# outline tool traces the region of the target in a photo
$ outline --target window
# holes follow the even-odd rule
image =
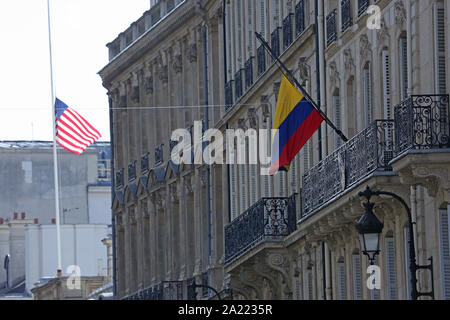
[[[396,271],[395,258],[395,246],[394,239],[392,236],[388,236],[385,238],[386,272],[386,299],[393,300],[397,299]]]
[[[450,205],[447,205],[447,208],[444,207],[439,210],[439,236],[440,258],[441,289],[442,295],[442,299],[450,300],[450,233],[449,235],[450,229],[449,220]]]
[[[446,94],[447,89],[446,88],[446,57],[445,28],[445,17],[444,2],[436,2],[434,5],[434,21],[435,43],[435,69],[436,71],[435,80],[436,94]]]

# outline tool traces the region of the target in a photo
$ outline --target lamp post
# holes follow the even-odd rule
[[[412,300],[417,300],[421,296],[429,296],[434,300],[433,267],[433,263],[432,256],[429,260],[430,264],[425,266],[417,265],[416,260],[412,217],[410,208],[402,198],[394,193],[380,190],[371,190],[368,185],[364,192],[359,192],[359,197],[364,197],[368,200],[364,204],[366,211],[356,225],[356,228],[360,236],[360,240],[363,253],[368,256],[371,264],[374,264],[375,256],[380,253],[379,246],[379,240],[383,227],[383,223],[380,222],[373,212],[374,203],[370,202],[371,197],[374,196],[386,195],[392,197],[400,202],[406,210],[408,216],[409,230],[409,249],[411,281],[411,294]],[[429,269],[431,272],[431,276],[432,288],[431,292],[422,293],[417,290],[417,278],[416,271],[420,269]]]

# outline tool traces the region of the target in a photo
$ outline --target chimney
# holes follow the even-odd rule
[[[14,212],[14,216],[13,220],[17,220],[18,218],[18,212]]]
[[[34,224],[38,224],[39,223],[39,219],[37,218],[34,219]]]
[[[25,220],[26,214],[27,213],[23,212],[21,214],[21,219],[24,220]]]
[[[52,224],[56,224],[56,219],[54,218],[52,218],[51,221]]]
[[[4,222],[4,218],[0,218],[0,224],[1,226]]]

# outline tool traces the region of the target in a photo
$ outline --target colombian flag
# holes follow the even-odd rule
[[[284,75],[281,84],[273,123],[273,127],[276,131],[273,138],[272,149],[272,164],[269,170],[269,174],[273,175],[278,171],[288,171],[290,167],[290,163],[305,144],[319,127],[324,119],[319,113],[291,83]]]

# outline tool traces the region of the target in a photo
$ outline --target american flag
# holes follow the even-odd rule
[[[56,123],[56,142],[65,149],[71,152],[79,155],[87,148],[101,137],[101,134],[92,125],[73,109],[67,106],[65,103],[58,99],[57,98],[55,103]]]

